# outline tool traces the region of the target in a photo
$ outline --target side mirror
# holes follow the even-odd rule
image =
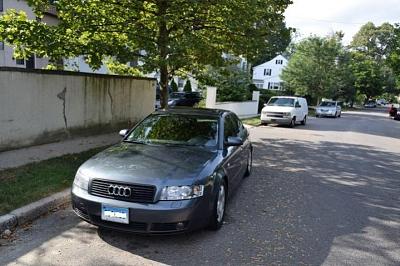
[[[268,105],[265,103],[264,106],[265,107]]]
[[[225,144],[227,145],[225,146],[239,146],[243,145],[243,142],[241,138],[239,137],[228,137],[228,138]]]
[[[120,136],[125,137],[129,130],[127,129],[122,129],[124,130],[120,130],[119,133]]]
[[[296,104],[295,108],[296,107],[297,108],[301,108],[301,105],[300,104]]]

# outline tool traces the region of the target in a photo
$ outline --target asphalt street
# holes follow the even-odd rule
[[[244,180],[234,196],[229,201],[226,222],[219,232],[204,230],[177,236],[141,236],[100,229],[78,219],[69,208],[54,212],[17,231],[13,242],[0,242],[0,265],[161,265],[321,265],[400,265],[400,122],[391,120],[383,113],[371,112],[347,112],[340,118],[311,118],[306,126],[298,126],[294,129],[275,126],[264,126],[251,128],[251,135],[254,145],[254,166],[252,175]]]

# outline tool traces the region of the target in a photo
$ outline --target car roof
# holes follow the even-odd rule
[[[197,108],[178,107],[174,107],[166,110],[158,110],[153,113],[156,114],[175,114],[196,115],[202,115],[218,117],[222,116],[222,114],[226,113],[230,113],[229,111],[220,109]]]
[[[298,99],[303,99],[303,97],[291,96],[274,96],[270,98],[283,98]]]

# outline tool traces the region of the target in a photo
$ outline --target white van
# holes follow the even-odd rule
[[[267,123],[275,124],[284,124],[293,127],[296,125],[296,122],[301,122],[302,126],[306,124],[308,113],[308,105],[306,99],[301,97],[283,96],[277,96],[271,98],[262,110],[261,115],[261,124],[269,124]]]

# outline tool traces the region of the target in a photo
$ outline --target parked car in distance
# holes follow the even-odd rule
[[[277,96],[271,98],[262,110],[261,113],[261,124],[277,124],[288,125],[293,128],[297,122],[301,122],[302,125],[305,125],[307,120],[308,114],[308,105],[306,99],[301,97],[283,96]]]
[[[376,108],[377,106],[375,101],[368,101],[365,105],[364,103],[364,107],[367,108]]]
[[[316,111],[316,117],[320,117],[327,116],[336,118],[337,117],[341,117],[341,107],[338,101],[323,101],[317,106]]]
[[[390,108],[389,109],[389,117],[395,117],[397,115],[398,111],[398,109],[392,104]]]
[[[178,233],[208,227],[215,230],[220,228],[223,223],[227,198],[232,195],[244,176],[250,175],[252,164],[252,145],[249,138],[249,133],[235,114],[224,110],[179,108],[166,111],[156,111],[130,130],[122,130],[119,134],[123,136],[122,142],[107,149],[91,158],[79,167],[74,180],[72,190],[72,204],[74,212],[82,219],[97,226],[146,234]]]
[[[169,97],[168,106],[185,106],[192,107],[196,104],[200,102],[202,98],[199,92],[172,92]]]

